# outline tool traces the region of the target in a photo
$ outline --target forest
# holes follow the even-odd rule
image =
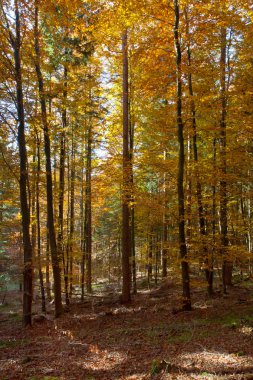
[[[164,379],[253,379],[253,64],[253,3],[249,0],[7,0],[0,0],[0,322],[0,379],[58,380],[79,379]]]

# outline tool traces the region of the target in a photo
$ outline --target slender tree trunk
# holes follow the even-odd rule
[[[33,146],[32,169],[32,178],[31,197],[31,203],[30,201],[31,207],[31,236],[32,250],[34,255],[36,244],[36,146],[37,145]]]
[[[151,279],[152,281],[153,269],[153,230],[151,227],[151,229],[148,236],[148,286],[150,289]]]
[[[28,326],[32,324],[32,290],[33,286],[32,253],[32,246],[30,234],[30,212],[28,200],[28,190],[27,192],[28,182],[27,155],[25,135],[25,117],[24,110],[23,91],[22,76],[20,52],[21,45],[20,22],[20,16],[18,4],[18,0],[15,0],[14,4],[15,6],[15,38],[10,34],[14,54],[15,68],[16,90],[18,121],[18,141],[20,164],[20,201],[22,221],[23,244],[24,258],[23,283],[23,325]]]
[[[33,258],[33,262],[35,261],[36,243],[37,232],[36,219],[36,167],[35,169],[36,161],[36,145],[32,148],[34,149],[32,163],[32,182],[30,198],[31,212],[30,218],[31,216],[31,239]],[[33,288],[32,295],[34,301],[35,299],[36,294],[34,289],[35,285],[33,280]],[[34,273],[33,271],[33,275],[34,277]]]
[[[81,250],[82,254],[81,265],[81,299],[83,302],[84,297],[85,283],[85,258],[86,260],[85,254],[86,250],[85,245],[85,227],[84,208],[84,168],[82,168],[82,180],[81,199],[81,221],[82,225],[81,232]]]
[[[158,232],[156,238],[155,256],[155,283],[157,286],[158,282],[159,266],[159,259],[160,247],[159,249],[160,243],[160,235]]]
[[[66,143],[65,139],[67,124],[67,104],[66,106],[67,98],[67,90],[68,72],[66,66],[64,68],[64,81],[63,98],[62,121],[62,129],[60,135],[60,156],[59,179],[59,187],[58,210],[58,228],[57,243],[60,257],[62,258],[63,264],[63,269],[65,273],[65,265],[64,254],[65,256],[64,247],[64,201],[65,179],[65,169],[66,147]]]
[[[85,204],[85,241],[86,263],[86,289],[88,293],[92,293],[92,215],[91,200],[92,192],[91,175],[92,167],[91,169],[92,157],[92,116],[90,113],[89,118],[87,136],[87,145],[86,168],[86,181]],[[91,92],[89,92],[90,104],[92,101],[91,96]]]
[[[123,67],[123,94],[122,98],[123,104],[123,178],[122,201],[122,286],[121,303],[127,303],[131,301],[131,272],[130,265],[131,247],[130,240],[131,235],[130,226],[130,218],[129,201],[130,203],[129,189],[131,181],[130,179],[129,156],[129,97],[128,74],[128,33],[126,29],[122,35],[122,45]]]
[[[136,263],[136,257],[135,238],[135,210],[134,206],[132,206],[131,211],[131,249],[132,255],[131,253],[132,261],[132,292],[133,294],[137,294],[137,282]]]
[[[130,86],[129,103],[128,107],[129,111],[129,151],[130,171],[131,193],[131,197],[130,222],[131,244],[131,253],[132,275],[132,293],[137,295],[137,290],[136,267],[136,260],[135,237],[135,220],[134,187],[134,176],[133,169],[134,147],[134,113],[132,105],[133,105],[133,89],[131,81]]]
[[[189,247],[191,246],[192,226],[192,186],[192,175],[193,177],[192,168],[192,142],[190,136],[190,134],[188,134],[187,141],[187,162],[185,166],[186,166],[186,204],[185,208],[186,220],[186,239]]]
[[[212,186],[212,232],[212,255],[211,260],[213,263],[216,251],[216,219],[217,221],[216,214],[216,188],[217,182],[216,184],[216,179],[214,176],[214,182]],[[216,161],[217,157],[216,138],[214,138],[213,141],[213,165],[214,173],[216,173]],[[213,270],[212,272],[212,277],[213,277]],[[212,278],[212,282],[213,282],[213,278]]]
[[[35,191],[36,193],[36,214],[37,236],[37,249],[38,263],[39,277],[40,285],[42,308],[42,312],[46,312],[46,301],[44,283],[42,268],[41,259],[41,239],[40,218],[40,191],[39,187],[40,181],[40,173],[41,169],[40,156],[40,141],[37,135],[37,164],[36,187]]]
[[[72,137],[71,158],[71,163],[70,184],[70,226],[69,247],[69,254],[70,268],[69,291],[69,295],[70,299],[72,297],[73,289],[73,248],[74,236],[75,214],[74,206],[75,196],[75,156],[74,135],[74,131],[72,128]]]
[[[177,124],[178,132],[179,152],[178,177],[177,185],[178,187],[178,203],[179,221],[178,225],[179,229],[179,242],[181,263],[183,292],[183,310],[191,310],[190,282],[189,271],[189,265],[187,259],[187,250],[185,234],[185,210],[184,187],[184,164],[185,160],[184,147],[183,124],[182,115],[182,70],[181,66],[182,58],[179,30],[180,22],[180,12],[178,0],[174,0],[175,23],[174,26],[174,36],[176,56],[177,80],[177,102],[176,106],[177,114]]]
[[[49,236],[48,229],[47,227],[46,240],[46,288],[47,300],[50,301],[51,301],[52,298],[51,293],[50,273],[50,249]]]
[[[84,130],[82,138],[83,139],[82,152],[82,165],[81,180],[82,184],[81,191],[81,206],[80,210],[81,216],[81,251],[82,255],[81,262],[81,300],[85,299],[84,298],[85,284],[86,261],[86,220],[87,216],[85,211],[86,207],[85,205],[86,197],[86,182],[85,184],[86,179],[87,157],[87,118],[85,118],[84,125]],[[85,108],[85,113],[86,115],[87,111]],[[86,159],[85,161],[85,157],[86,155]],[[85,177],[85,182],[84,180]]]
[[[165,215],[164,214],[163,226],[162,245],[162,277],[165,278],[167,277],[168,255],[168,250],[167,246],[168,236],[168,230],[167,223]]]
[[[64,281],[65,295],[65,299],[66,305],[70,305],[69,292],[69,277],[70,259],[69,261],[70,255],[69,256],[70,246],[70,191],[71,185],[70,164],[70,158],[68,154],[67,161],[67,171],[68,175],[67,176],[68,180],[67,193],[67,231],[66,236],[67,234],[67,240],[66,249],[64,252],[63,260],[64,274]]]
[[[188,74],[188,88],[190,99],[191,118],[191,122],[193,137],[192,141],[193,149],[193,157],[195,166],[196,189],[198,206],[199,222],[200,233],[203,241],[202,245],[204,254],[205,272],[206,278],[208,285],[208,294],[211,296],[213,293],[213,264],[212,260],[208,256],[208,249],[205,241],[207,233],[206,228],[206,222],[205,220],[202,196],[202,188],[199,175],[198,164],[198,156],[197,133],[196,108],[194,98],[193,84],[192,77],[192,61],[190,43],[189,26],[188,11],[185,7],[186,28],[186,32],[188,40],[187,46]]]
[[[49,238],[51,254],[54,283],[54,292],[55,316],[57,317],[62,314],[63,310],[62,306],[61,287],[61,280],[60,259],[58,254],[55,230],[54,222],[53,199],[52,171],[51,166],[51,152],[49,131],[47,118],[46,103],[43,78],[40,63],[41,60],[40,55],[39,39],[38,20],[38,0],[35,0],[35,25],[34,29],[35,45],[35,65],[38,83],[41,108],[41,115],[44,134],[44,146],[46,161],[46,179],[47,201],[47,223],[49,234]]]
[[[164,173],[164,204],[163,223],[162,243],[162,277],[165,278],[167,277],[168,253],[167,243],[168,241],[168,234],[167,215],[167,175],[168,174]],[[166,162],[167,158],[167,154],[168,156],[167,150],[165,150],[164,155],[164,159]]]
[[[220,78],[221,92],[220,96],[221,100],[221,109],[220,132],[220,169],[221,173],[220,188],[220,218],[221,240],[221,246],[223,258],[222,272],[223,286],[223,290],[225,294],[227,290],[227,285],[231,285],[232,266],[227,257],[228,237],[228,230],[227,207],[227,183],[226,178],[227,170],[226,147],[226,128],[227,106],[226,83],[226,51],[227,47],[226,38],[226,28],[221,28],[221,43],[220,66]]]

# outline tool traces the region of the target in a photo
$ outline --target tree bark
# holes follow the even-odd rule
[[[74,236],[75,214],[74,204],[75,200],[75,154],[74,131],[72,128],[72,136],[71,157],[71,162],[70,183],[70,224],[69,245],[69,254],[70,268],[69,272],[70,276],[69,281],[69,298],[73,297],[72,296],[73,290],[73,248]]]
[[[65,168],[66,148],[66,144],[65,140],[67,124],[67,108],[66,104],[67,100],[67,90],[68,72],[66,67],[64,67],[64,76],[63,99],[62,122],[62,129],[60,135],[60,156],[59,179],[59,187],[58,210],[58,228],[57,243],[60,257],[62,257],[63,265],[63,270],[65,274],[64,256],[65,252],[64,251],[64,201],[65,179]],[[66,298],[66,304],[68,299]]]
[[[132,106],[133,104],[133,89],[131,81],[129,87],[130,88],[129,95],[129,103],[128,107],[129,111],[129,157],[130,171],[131,193],[131,198],[130,221],[131,243],[131,255],[132,277],[132,293],[137,295],[137,288],[136,267],[136,259],[135,236],[135,220],[134,187],[134,176],[133,169],[134,147],[134,132],[135,127],[134,116],[134,111]],[[130,76],[131,78],[131,73]]]
[[[193,148],[193,157],[195,165],[196,191],[198,207],[199,223],[200,235],[201,233],[203,243],[202,244],[204,254],[205,272],[206,278],[208,285],[208,294],[211,296],[213,293],[213,264],[212,260],[208,256],[208,250],[207,245],[205,241],[207,233],[206,228],[206,223],[204,214],[204,210],[202,196],[202,188],[199,176],[198,163],[198,155],[197,132],[196,109],[194,98],[193,84],[192,77],[192,63],[189,30],[189,26],[188,11],[185,7],[186,31],[187,37],[188,39],[187,46],[188,74],[188,88],[190,99],[191,121],[192,130],[193,136],[192,142]]]
[[[40,218],[40,187],[39,189],[40,177],[41,166],[40,159],[40,141],[38,137],[38,135],[36,139],[37,141],[37,161],[36,190],[35,188],[36,196],[36,214],[37,236],[37,250],[38,262],[39,276],[41,295],[41,300],[42,312],[46,312],[46,302],[45,291],[43,275],[42,269],[41,258],[41,239]]]
[[[179,244],[181,263],[183,293],[183,310],[191,310],[190,282],[189,271],[189,265],[187,259],[187,250],[185,234],[185,210],[184,187],[184,164],[185,160],[184,145],[182,112],[182,70],[181,66],[182,60],[181,46],[179,34],[180,20],[180,12],[178,0],[174,0],[174,11],[175,15],[174,34],[176,57],[177,81],[177,99],[176,106],[177,124],[178,132],[179,152],[178,175],[177,183],[178,193],[178,214],[179,220],[178,224],[179,232]]]
[[[163,219],[162,246],[162,277],[165,278],[167,277],[168,253],[168,249],[167,247],[168,241],[168,234],[167,215],[167,173],[164,173],[164,208]],[[165,150],[164,155],[164,159],[166,162],[168,154],[166,149]]]
[[[57,317],[61,315],[63,311],[62,304],[61,285],[61,281],[60,258],[58,254],[55,230],[54,221],[53,198],[52,172],[51,165],[51,148],[48,123],[47,118],[46,103],[43,77],[41,72],[39,39],[38,18],[38,0],[35,0],[35,24],[34,28],[35,58],[35,67],[37,76],[40,100],[41,108],[41,116],[44,135],[44,148],[46,160],[46,181],[47,203],[47,224],[49,235],[52,265],[54,281],[54,293],[55,315]]]
[[[128,33],[126,29],[122,35],[122,46],[123,68],[123,94],[122,98],[123,104],[123,178],[122,201],[122,272],[122,284],[121,303],[127,303],[131,301],[131,275],[130,264],[131,248],[130,215],[129,204],[130,200],[129,189],[131,181],[130,177],[129,158],[129,97],[128,74]]]
[[[81,251],[82,255],[81,262],[81,299],[83,302],[84,297],[85,283],[85,258],[86,260],[85,253],[86,249],[85,248],[85,227],[84,208],[84,169],[82,166],[82,174],[81,172],[82,179],[81,198],[80,212],[81,228]],[[83,163],[83,158],[82,161]]]
[[[227,33],[226,28],[221,28],[221,42],[220,65],[220,84],[221,90],[220,94],[221,106],[220,134],[220,170],[221,174],[220,187],[220,219],[221,241],[221,245],[223,260],[222,270],[223,290],[225,294],[227,290],[227,285],[231,285],[232,275],[232,267],[227,257],[228,237],[228,230],[227,207],[227,183],[226,178],[227,170],[226,147],[226,129],[227,107],[226,82],[226,51],[227,47],[226,36]]]
[[[92,157],[92,120],[91,109],[90,111],[88,124],[87,139],[87,145],[86,168],[86,180],[85,203],[85,245],[86,267],[86,289],[88,293],[92,293],[92,215],[91,200],[92,190],[91,179],[91,175],[92,167],[91,169]],[[91,100],[92,102],[91,95],[91,91],[89,91],[89,99],[91,104]]]
[[[148,236],[148,258],[147,256],[148,264],[148,286],[150,289],[151,282],[153,275],[153,229],[151,228],[149,233]]]
[[[32,324],[32,293],[33,286],[32,251],[32,246],[30,234],[30,212],[28,200],[28,193],[27,189],[28,183],[27,154],[25,134],[25,119],[23,95],[23,88],[21,64],[20,50],[21,46],[20,19],[18,0],[15,0],[15,38],[11,34],[11,41],[14,54],[15,68],[16,92],[18,119],[18,141],[20,164],[20,179],[19,183],[20,187],[20,201],[22,222],[24,265],[23,276],[23,325],[28,326]]]

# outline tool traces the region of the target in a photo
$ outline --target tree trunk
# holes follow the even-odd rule
[[[158,282],[159,268],[159,264],[160,248],[160,235],[158,232],[156,238],[155,256],[155,283],[157,286]]]
[[[85,204],[85,236],[86,270],[86,289],[88,293],[92,293],[92,220],[91,197],[92,193],[91,182],[91,173],[92,167],[91,169],[92,155],[92,117],[90,113],[89,118],[87,136],[87,145],[86,168],[86,181]],[[91,97],[91,93],[89,90],[89,96],[90,102],[92,101]]]
[[[70,225],[69,246],[69,254],[70,268],[69,289],[69,295],[70,299],[72,297],[73,289],[73,249],[74,235],[75,213],[74,207],[75,195],[75,154],[74,135],[74,131],[72,128],[72,137],[71,158],[71,162],[70,183]]]
[[[85,253],[86,249],[85,248],[85,228],[84,209],[84,169],[82,166],[82,180],[81,199],[81,205],[80,210],[81,216],[80,214],[81,224],[81,251],[82,255],[81,262],[81,299],[83,302],[84,297],[85,281],[85,258],[86,260]]]
[[[63,270],[65,274],[64,256],[65,252],[64,251],[64,201],[65,179],[65,168],[66,146],[65,137],[66,133],[67,123],[67,104],[66,106],[67,98],[67,88],[68,72],[66,67],[64,67],[64,78],[63,99],[62,122],[62,130],[60,134],[60,156],[59,179],[59,187],[58,210],[58,228],[57,243],[59,252],[59,256],[62,258],[63,264]],[[66,301],[67,304],[67,298]]]
[[[62,314],[63,310],[62,306],[61,287],[61,280],[60,259],[58,254],[54,222],[53,199],[52,173],[51,164],[51,152],[49,131],[47,118],[46,103],[43,78],[41,70],[40,61],[39,33],[38,26],[38,0],[35,0],[35,25],[34,29],[35,45],[35,65],[38,83],[41,108],[41,116],[44,134],[44,148],[46,160],[46,180],[47,202],[47,225],[48,229],[52,263],[54,282],[54,293],[55,315],[57,317]]]
[[[36,196],[36,214],[37,236],[37,250],[38,262],[39,276],[41,295],[42,308],[42,312],[46,312],[46,301],[44,284],[42,268],[41,259],[41,239],[40,218],[40,188],[39,190],[40,176],[41,167],[40,160],[40,141],[37,135],[37,165],[36,186],[36,190],[35,188]]]
[[[196,191],[198,206],[199,221],[199,225],[200,233],[202,237],[202,245],[204,254],[205,272],[206,278],[208,285],[208,294],[211,296],[213,293],[213,264],[212,259],[209,258],[207,245],[205,241],[207,233],[206,228],[206,223],[204,213],[203,203],[202,198],[202,188],[199,176],[198,163],[198,157],[197,134],[196,107],[195,104],[192,77],[192,63],[190,43],[188,11],[185,7],[186,28],[186,32],[188,40],[187,45],[187,49],[188,71],[188,88],[190,99],[191,118],[191,122],[193,137],[192,143],[193,147],[193,157],[195,165]]]
[[[50,249],[49,236],[48,229],[47,227],[46,240],[46,288],[47,300],[50,301],[51,301],[52,297],[51,296],[51,291],[50,274]]]
[[[220,66],[220,80],[221,92],[220,96],[221,104],[220,136],[220,170],[221,174],[220,187],[220,218],[221,240],[221,246],[223,258],[222,272],[223,288],[225,294],[227,290],[227,285],[231,285],[232,277],[232,266],[227,257],[228,237],[227,203],[227,186],[226,175],[227,171],[226,148],[226,128],[227,106],[226,83],[226,51],[227,47],[226,38],[226,28],[221,28],[221,43]]]
[[[123,104],[123,178],[122,201],[122,286],[121,303],[127,303],[131,301],[131,274],[130,265],[131,245],[130,218],[129,201],[130,203],[129,189],[131,181],[130,179],[129,160],[129,103],[128,68],[128,34],[126,29],[122,35],[122,45],[123,67],[123,94],[122,98]]]
[[[185,235],[185,211],[184,188],[184,163],[185,159],[184,148],[183,123],[182,116],[182,74],[181,63],[182,59],[180,39],[179,35],[180,17],[180,12],[178,0],[174,0],[175,23],[174,26],[174,36],[176,56],[177,80],[177,102],[176,106],[177,122],[178,133],[179,151],[178,176],[177,184],[178,192],[178,212],[179,220],[178,224],[179,232],[179,242],[182,274],[183,296],[183,310],[191,310],[190,282],[189,273],[189,265],[187,259],[187,249]]]
[[[168,234],[167,215],[167,175],[168,174],[164,173],[164,208],[163,219],[162,246],[162,277],[165,278],[167,277],[168,253],[168,249],[167,247],[168,239]],[[164,155],[164,160],[166,161],[168,155],[167,150],[165,150]]]
[[[69,253],[70,247],[70,190],[71,186],[70,171],[70,158],[68,154],[67,159],[67,176],[68,180],[67,191],[67,225],[66,227],[67,231],[66,236],[67,234],[67,239],[66,250],[64,250],[63,260],[64,278],[65,299],[66,306],[70,304],[69,293],[69,274],[70,262],[69,257],[70,257]]]
[[[213,263],[216,251],[216,219],[217,221],[216,214],[216,188],[217,182],[216,184],[216,179],[214,176],[214,182],[212,186],[212,232],[212,255],[211,259]],[[213,141],[213,163],[214,173],[216,173],[216,158],[217,160],[216,138],[214,138]],[[211,273],[211,274],[213,278],[213,270]],[[212,281],[213,283],[213,279],[212,277]]]
[[[137,289],[136,268],[136,260],[135,237],[135,215],[134,192],[134,176],[133,169],[134,147],[134,112],[132,108],[133,102],[133,91],[132,84],[130,81],[130,92],[128,109],[129,109],[129,153],[130,174],[131,190],[131,197],[130,222],[131,244],[131,253],[132,275],[132,293],[137,295]]]
[[[20,164],[20,201],[22,221],[23,243],[24,259],[23,282],[23,325],[27,326],[32,324],[32,291],[33,285],[32,254],[32,247],[30,233],[30,213],[28,201],[28,194],[27,190],[28,182],[27,155],[25,135],[25,116],[24,111],[23,90],[20,51],[21,46],[20,23],[20,17],[18,4],[18,0],[15,0],[15,31],[16,35],[15,38],[10,37],[14,54],[15,68],[16,90],[18,118],[18,141]]]
[[[153,274],[153,230],[151,227],[148,237],[148,272],[148,287],[150,288],[152,278]]]

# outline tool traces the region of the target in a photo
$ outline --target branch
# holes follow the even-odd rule
[[[6,28],[9,35],[9,40],[13,49],[15,48],[15,39],[11,30],[8,18],[4,9],[3,4],[1,4],[1,7],[4,18],[6,23],[6,27],[3,25],[4,28]]]
[[[2,157],[4,162],[8,168],[10,172],[11,172],[13,176],[17,181],[18,183],[20,182],[18,177],[8,162],[5,157],[3,152],[1,148],[0,147]]]

